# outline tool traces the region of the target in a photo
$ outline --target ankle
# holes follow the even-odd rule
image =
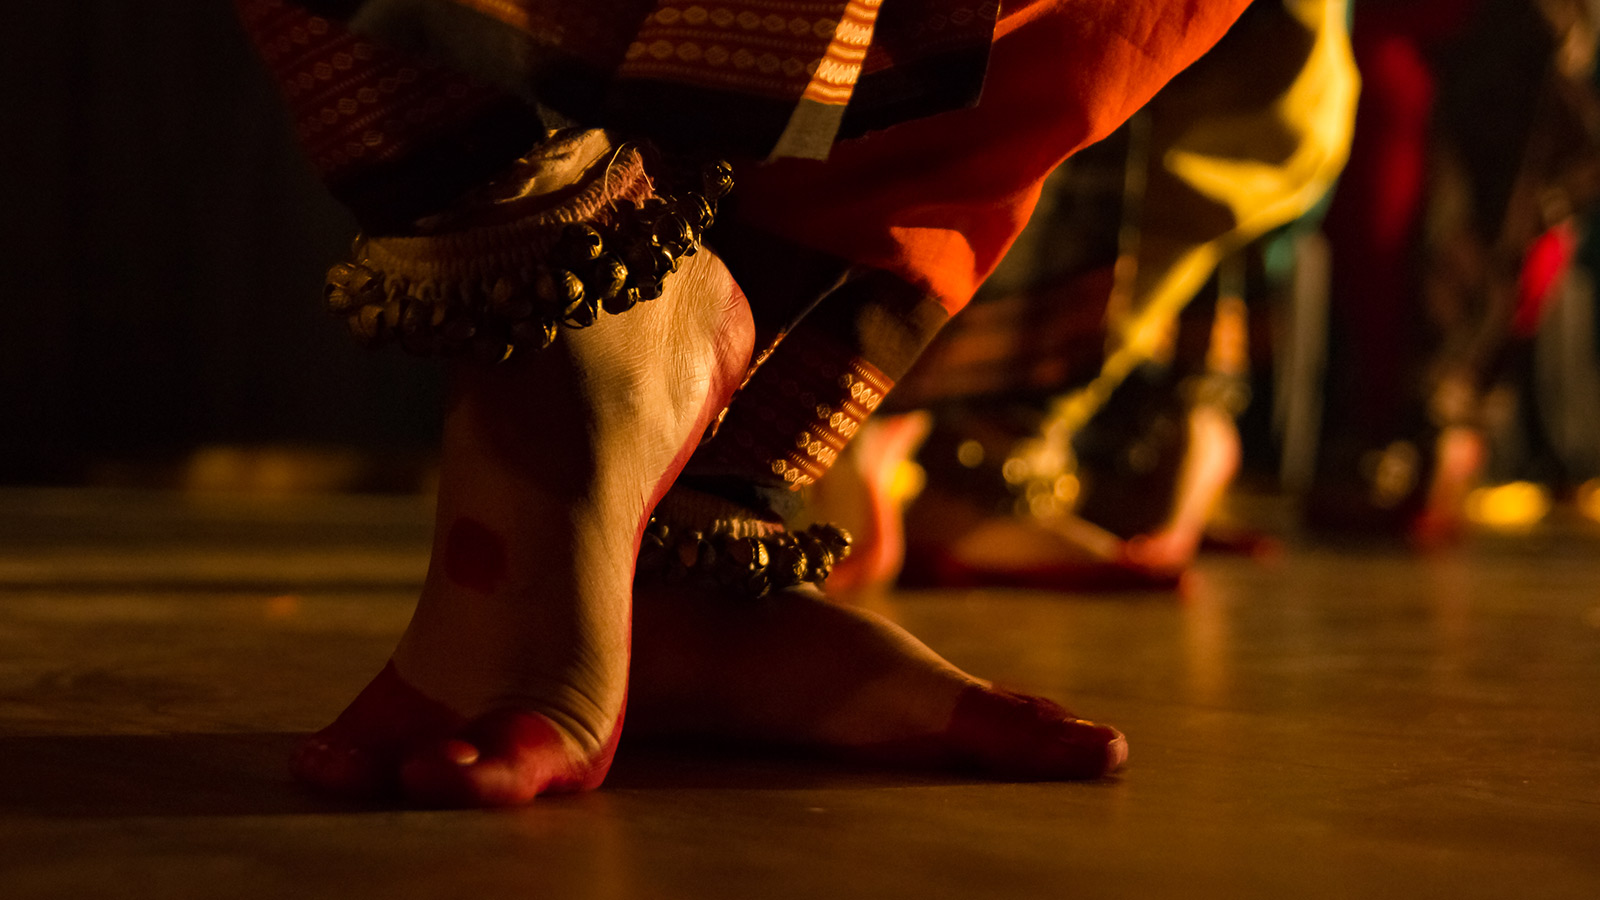
[[[468,353],[490,363],[504,363],[531,350],[543,350],[558,338],[558,326],[578,330],[662,296],[666,279],[699,250],[701,236],[714,220],[717,200],[731,189],[731,169],[723,162],[704,167],[696,183],[671,192],[650,176],[639,145],[615,145],[603,131],[585,131],[554,139],[519,161],[503,176],[462,199],[453,209],[415,223],[411,234],[357,236],[350,260],[330,268],[326,293],[328,311],[344,319],[353,336],[372,347],[395,342],[412,354],[452,356]]]
[[[754,598],[806,584],[820,585],[849,551],[851,535],[834,525],[813,525],[801,531],[790,532],[782,521],[711,494],[676,486],[666,494],[647,524],[640,550],[637,579],[642,584],[688,585],[720,593],[740,594]]]

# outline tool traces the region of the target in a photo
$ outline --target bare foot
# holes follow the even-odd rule
[[[1005,691],[956,668],[898,626],[869,611],[832,603],[814,589],[796,589],[755,602],[712,596],[682,588],[640,586],[634,600],[638,640],[634,655],[631,735],[648,734],[765,743],[807,749],[828,755],[900,765],[954,769],[1011,779],[1079,779],[1101,777],[1118,769],[1127,759],[1127,741],[1113,728],[1080,720],[1049,700]]]
[[[551,348],[496,372],[468,363],[457,364],[445,427],[438,509],[430,569],[415,614],[389,664],[335,722],[304,744],[290,765],[298,778],[322,791],[357,797],[399,795],[413,802],[456,806],[521,804],[544,792],[592,789],[605,777],[621,728],[627,690],[633,569],[646,519],[744,373],[754,336],[747,303],[719,259],[707,250],[687,259],[659,298],[581,330],[564,330]]]
[[[1453,426],[1441,429],[1434,447],[1435,465],[1422,509],[1411,522],[1409,538],[1417,548],[1424,551],[1441,550],[1461,540],[1465,531],[1466,497],[1481,474],[1487,458],[1487,447],[1482,431],[1464,426]]]
[[[809,499],[806,518],[842,523],[854,538],[851,555],[835,567],[828,583],[832,597],[850,600],[899,580],[901,586],[1006,586],[1079,591],[1171,589],[1177,586],[1182,569],[1147,565],[1130,557],[1126,541],[1072,514],[1041,518],[996,513],[957,490],[947,490],[941,483],[917,484],[912,501],[901,483],[904,470],[931,427],[931,417],[923,411],[869,421]]]
[[[1126,556],[1134,563],[1156,571],[1180,572],[1193,562],[1217,506],[1239,469],[1242,454],[1240,438],[1233,416],[1219,406],[1207,404],[1193,407],[1187,416],[1188,439],[1176,486],[1172,510],[1163,526],[1151,534],[1132,537],[1128,542]]]
[[[955,492],[928,485],[906,518],[906,564],[898,582],[905,587],[1011,587],[1072,592],[1170,590],[1179,587],[1182,569],[1148,565],[1128,555],[1129,544],[1108,531],[1070,513],[1041,517],[991,512]]]

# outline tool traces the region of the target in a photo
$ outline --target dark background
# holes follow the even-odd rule
[[[351,444],[377,451],[417,451],[435,442],[440,389],[437,366],[395,354],[362,352],[318,306],[322,272],[347,247],[355,225],[325,194],[293,143],[286,116],[224,0],[57,0],[6,4],[7,48],[0,56],[0,426],[0,483],[78,481],[91,461],[172,459],[203,443]]]
[[[0,483],[74,483],[110,462],[157,467],[173,464],[201,445],[300,445],[357,448],[376,460],[423,458],[436,444],[442,387],[438,366],[393,352],[362,352],[318,306],[323,271],[347,248],[355,224],[325,193],[294,144],[285,113],[224,0],[66,0],[7,3],[0,19],[10,40],[0,56]],[[1592,270],[1600,260],[1592,239],[1583,254]]]

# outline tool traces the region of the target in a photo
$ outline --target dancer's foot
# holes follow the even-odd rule
[[[523,804],[541,792],[592,789],[604,777],[620,731],[627,686],[632,572],[645,520],[738,382],[748,362],[753,329],[743,296],[716,256],[707,250],[686,260],[661,297],[581,330],[564,330],[552,347],[499,372],[463,363],[453,373],[452,403],[446,417],[436,530],[430,570],[416,612],[388,666],[334,723],[306,743],[291,763],[296,776],[317,789],[348,796],[400,795],[413,802],[449,805]]]
[[[1422,509],[1411,523],[1409,537],[1417,548],[1424,551],[1440,550],[1460,541],[1464,535],[1467,497],[1482,472],[1487,459],[1487,447],[1483,432],[1463,425],[1443,428],[1434,442],[1435,463]]]
[[[998,513],[991,504],[935,481],[923,486],[907,515],[892,486],[893,474],[915,451],[928,425],[912,416],[901,416],[882,429],[883,438],[864,432],[852,446],[854,483],[830,484],[845,466],[837,466],[823,483],[823,500],[854,488],[870,514],[846,519],[857,539],[851,558],[835,571],[839,587],[849,590],[898,578],[903,586],[975,587],[982,586],[1020,587],[1065,591],[1171,590],[1177,588],[1197,553],[1216,506],[1240,466],[1240,444],[1234,419],[1217,405],[1201,404],[1186,413],[1187,436],[1170,494],[1153,485],[1144,501],[1168,504],[1169,510],[1157,528],[1125,539],[1070,512],[1039,516]],[[849,504],[834,501],[821,517],[832,518]],[[868,525],[857,532],[858,520]]]
[[[814,589],[796,589],[758,601],[742,601],[683,588],[640,586],[635,597],[636,639],[629,736],[648,734],[782,745],[842,757],[899,765],[959,770],[1012,779],[1076,779],[1101,777],[1118,769],[1127,758],[1127,742],[1116,729],[1080,720],[1050,701],[1003,690],[956,668],[902,629],[871,612],[830,602]]]
[[[1006,587],[1075,592],[1170,590],[1178,588],[1184,566],[1170,568],[1147,564],[1129,556],[1129,543],[1088,521],[1067,513],[1041,517],[1022,514],[996,513],[957,493],[929,484],[906,516],[906,564],[899,577],[900,585],[910,587]]]
[[[1306,521],[1311,527],[1331,534],[1383,539],[1404,538],[1413,548],[1425,552],[1445,549],[1462,538],[1465,528],[1465,499],[1482,471],[1486,455],[1483,433],[1466,425],[1441,428],[1426,456],[1419,448],[1427,443],[1397,440],[1380,450],[1370,450],[1362,457],[1359,476],[1352,475],[1358,468],[1350,463],[1353,444],[1335,444],[1326,455],[1330,460],[1306,499]]]
[[[1127,543],[1127,559],[1152,571],[1181,572],[1191,564],[1199,550],[1217,506],[1239,469],[1242,454],[1240,437],[1233,416],[1221,407],[1202,403],[1190,409],[1187,419],[1188,437],[1174,492],[1172,512],[1160,528],[1148,535],[1134,536]]]
[[[1177,587],[1183,566],[1147,565],[1130,557],[1127,542],[1071,514],[1041,518],[998,513],[959,490],[953,490],[938,482],[919,484],[911,497],[900,482],[932,422],[928,414],[920,412],[869,421],[812,495],[806,516],[844,524],[855,539],[850,556],[836,567],[828,580],[832,596],[850,599],[856,593],[894,583],[897,577],[902,586],[954,587],[1003,586],[1073,591],[1166,590]]]

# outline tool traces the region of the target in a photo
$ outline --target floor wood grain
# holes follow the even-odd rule
[[[1131,764],[1118,779],[1085,784],[1008,784],[843,767],[813,761],[625,745],[606,789],[509,812],[424,812],[343,807],[301,793],[282,766],[295,735],[324,724],[382,663],[403,624],[426,561],[428,509],[413,499],[208,501],[155,494],[0,491],[0,898],[334,897],[793,898],[873,897],[1590,898],[1600,896],[1600,536],[1568,524],[1521,539],[1478,540],[1462,551],[1426,561],[1392,550],[1293,548],[1275,563],[1209,559],[1190,577],[1183,596],[1072,597],[1027,592],[931,592],[890,595],[880,606],[960,664],[1014,686],[1046,692],[1130,735]]]

